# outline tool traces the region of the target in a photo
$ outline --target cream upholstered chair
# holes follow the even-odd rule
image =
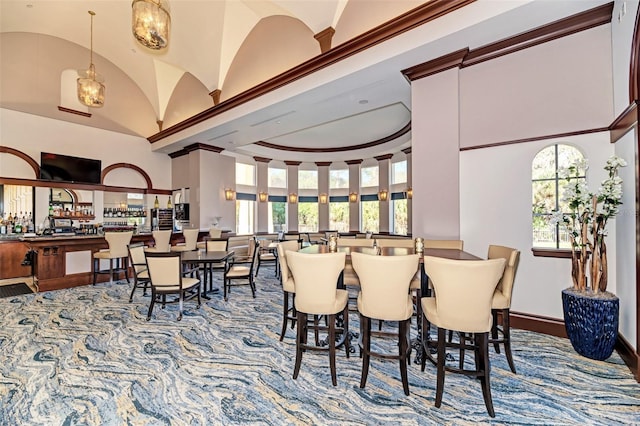
[[[200,278],[183,277],[181,256],[181,252],[148,252],[146,255],[146,260],[152,291],[151,300],[147,317],[147,321],[150,320],[153,309],[156,302],[160,302],[164,308],[166,303],[171,303],[177,301],[179,304],[179,314],[177,320],[181,321],[183,313],[183,301],[197,296],[197,308],[200,308],[201,303],[200,294]],[[169,302],[166,301],[166,295],[177,294],[179,299]]]
[[[295,306],[297,319],[296,357],[293,378],[297,378],[299,374],[303,352],[308,351],[324,351],[328,349],[329,355],[332,384],[337,385],[335,356],[336,348],[336,331],[341,332],[344,339],[346,357],[349,358],[350,345],[347,337],[348,331],[348,294],[346,290],[337,288],[337,283],[340,275],[344,269],[346,254],[342,252],[319,254],[311,254],[287,251],[286,255],[287,261],[295,282]],[[307,335],[310,328],[328,331],[328,348],[311,345],[307,344]],[[328,326],[321,326],[317,320],[310,324],[307,320],[309,314],[316,316],[327,315]],[[343,327],[338,330],[336,326],[336,316],[339,312],[343,314]]]
[[[424,239],[424,248],[445,249],[452,249],[463,250],[463,244],[464,246],[463,240],[446,240]]]
[[[276,265],[275,270],[275,276],[278,277],[277,256],[273,249],[268,247],[273,241],[268,239],[259,239],[257,249],[258,249],[256,270],[255,275],[258,276],[259,270],[262,264],[272,263]]]
[[[184,243],[180,243],[173,246],[171,246],[171,251],[193,251],[197,249],[197,245],[196,247],[199,231],[199,229],[195,228],[191,228],[187,229],[183,229]]]
[[[441,407],[445,371],[460,373],[478,378],[481,384],[485,405],[490,416],[495,417],[490,388],[490,363],[488,353],[489,333],[492,327],[491,305],[494,292],[505,268],[505,259],[475,260],[455,260],[425,256],[424,261],[425,269],[435,288],[435,297],[425,297],[421,299],[423,314],[422,322],[423,344],[422,371],[427,358],[437,366],[437,381],[435,407]],[[445,365],[446,351],[447,346],[461,350],[473,349],[475,356],[475,370],[463,369],[462,356],[459,368]],[[437,361],[433,359],[430,350],[434,343],[425,337],[431,323],[437,328]],[[446,330],[460,332],[460,342],[446,341]]]
[[[401,376],[404,393],[409,396],[409,388],[407,374],[407,365],[411,348],[409,341],[410,320],[413,314],[413,302],[409,290],[409,285],[419,266],[419,255],[393,256],[374,256],[355,252],[350,255],[353,267],[360,279],[360,290],[357,301],[360,318],[362,342],[362,354],[363,358],[360,388],[365,388],[371,356],[390,359],[399,359]],[[375,319],[398,322],[398,333],[391,334],[398,339],[399,354],[395,355],[371,351],[371,319]],[[376,332],[380,336],[388,336],[389,334]]]
[[[374,247],[374,239],[369,239],[359,238],[361,239],[353,238],[347,238],[339,237],[337,240],[337,245],[343,247],[341,246],[364,247]]]
[[[108,245],[108,249],[98,251],[93,254],[93,283],[95,286],[97,279],[97,274],[110,274],[110,282],[113,282],[114,273],[124,272],[128,283],[129,282],[128,265],[128,260],[129,256],[127,247],[131,240],[133,233],[131,230],[126,232],[106,232],[104,237]],[[109,260],[109,269],[100,270],[100,260]],[[114,261],[117,263],[114,269]]]
[[[395,247],[410,248],[414,248],[415,244],[413,239],[401,238],[377,238],[375,239],[377,247]]]
[[[147,289],[150,285],[150,281],[146,263],[145,248],[143,244],[138,244],[134,245],[127,245],[131,267],[133,268],[133,273],[134,283],[129,300],[130,304],[132,302],[135,291],[138,288],[143,288],[143,295],[147,295]]]
[[[170,230],[153,230],[152,234],[154,241],[154,247],[150,247],[146,248],[146,252],[169,252],[171,247],[170,242],[172,231]]]
[[[295,283],[287,262],[286,251],[298,251],[298,245],[296,241],[283,241],[278,243],[277,250],[278,256],[278,260],[280,267],[280,279],[283,290],[283,314],[280,341],[282,341],[285,335],[288,323],[291,322],[291,328],[293,329],[296,319],[294,306],[295,300]],[[291,297],[291,304],[288,303]]]
[[[251,257],[240,257],[236,258],[235,256],[228,261],[225,269],[224,278],[224,300],[228,301],[228,294],[230,291],[232,286],[249,285],[251,289],[253,298],[256,298],[256,290],[254,276],[254,271],[258,250],[257,251],[258,242],[253,238],[249,241],[250,247],[249,252]]]
[[[205,243],[205,251],[208,252],[223,251],[227,251],[228,240],[207,240],[203,243]],[[211,268],[210,271],[212,272],[216,270],[220,271],[224,271],[226,267],[226,261],[222,262],[216,263],[211,264]],[[211,275],[209,276],[209,283],[213,283]]]
[[[223,230],[215,227],[211,227],[209,230],[209,238],[214,239],[221,238],[222,231]]]
[[[516,374],[516,370],[513,362],[510,341],[510,308],[512,296],[513,286],[519,262],[520,254],[519,250],[508,247],[496,245],[490,245],[488,251],[488,259],[504,258],[506,262],[504,272],[495,290],[492,301],[492,313],[493,319],[490,343],[493,343],[496,352],[500,353],[499,343],[503,344],[506,357],[511,370]],[[500,312],[502,320],[502,326],[500,326],[498,318]]]

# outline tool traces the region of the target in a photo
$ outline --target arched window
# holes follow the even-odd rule
[[[566,231],[559,229],[558,225],[553,225],[550,221],[552,212],[560,210],[569,211],[563,201],[563,194],[565,183],[564,179],[559,178],[559,171],[568,167],[577,160],[585,160],[583,155],[576,147],[560,144],[556,144],[540,150],[534,158],[532,164],[532,211],[533,247],[546,248],[567,249],[571,247]],[[584,169],[581,173],[580,179],[585,179]]]

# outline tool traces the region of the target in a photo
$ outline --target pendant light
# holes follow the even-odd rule
[[[147,48],[155,50],[160,50],[167,47],[169,40],[171,21],[169,3],[165,0],[133,0],[132,5],[132,32],[137,41]]]
[[[77,92],[78,100],[83,104],[89,107],[95,108],[99,108],[104,105],[105,91],[104,80],[102,76],[96,73],[94,64],[93,63],[93,18],[96,12],[90,11],[87,12],[91,15],[91,33],[90,56],[90,64],[88,69],[78,71],[79,76],[77,79]]]

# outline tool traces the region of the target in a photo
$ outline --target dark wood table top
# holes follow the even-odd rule
[[[224,261],[230,257],[234,254],[234,250],[222,251],[205,251],[198,250],[194,251],[190,251],[182,252],[182,261],[192,263],[200,263],[211,262],[215,263]]]

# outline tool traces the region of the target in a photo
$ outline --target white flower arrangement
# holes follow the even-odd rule
[[[574,288],[583,291],[589,288],[595,293],[606,291],[607,283],[607,267],[606,246],[604,238],[607,234],[606,227],[608,220],[616,216],[622,203],[622,180],[618,175],[619,168],[627,165],[625,160],[614,155],[608,159],[604,168],[608,173],[608,178],[604,180],[596,193],[590,192],[585,179],[581,177],[581,172],[585,173],[588,168],[587,160],[576,161],[567,168],[559,170],[558,174],[559,178],[566,179],[567,185],[562,195],[562,201],[568,205],[569,212],[556,211],[552,214],[551,223],[557,224],[566,229],[569,235],[572,247],[572,275]],[[591,255],[590,271],[591,285],[587,287],[586,263]]]

